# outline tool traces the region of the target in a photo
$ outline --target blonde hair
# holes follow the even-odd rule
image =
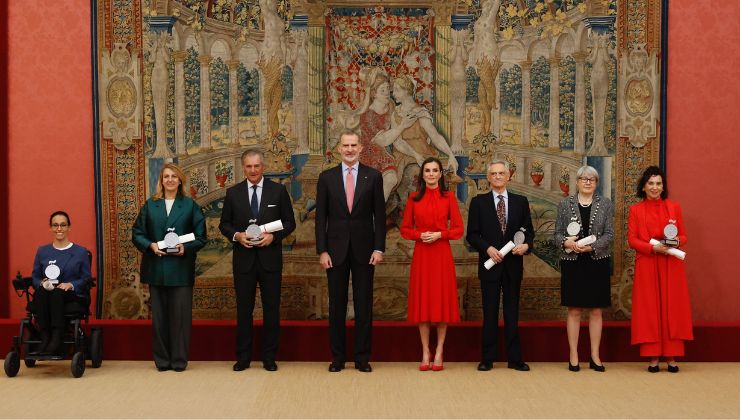
[[[394,79],[394,84],[397,84],[403,88],[413,98],[415,94],[415,85],[414,81],[412,77],[407,75],[403,75]]]
[[[377,75],[373,81],[369,88],[369,96],[371,103],[375,96],[379,87],[384,83],[388,83],[390,82],[389,78],[386,74],[382,73]]]
[[[158,178],[155,194],[151,197],[155,200],[164,199],[163,178],[163,174],[165,169],[169,169],[174,172],[180,181],[177,194],[180,196],[187,196],[184,187],[185,182],[186,184],[186,177],[183,171],[176,165],[172,163],[166,163],[160,170]]]

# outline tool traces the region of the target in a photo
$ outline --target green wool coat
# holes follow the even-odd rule
[[[193,286],[195,278],[195,266],[196,254],[207,242],[205,220],[201,207],[190,198],[178,195],[168,217],[164,199],[155,200],[151,198],[147,200],[141,209],[132,229],[132,242],[143,254],[141,264],[140,274],[142,283],[160,286]],[[178,236],[194,232],[195,240],[184,244],[184,256],[157,256],[150,248],[151,243],[163,240],[168,228],[174,228]]]

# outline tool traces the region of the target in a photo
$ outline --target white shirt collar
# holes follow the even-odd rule
[[[252,188],[253,185],[257,185],[259,188],[263,188],[263,185],[265,177],[263,176],[257,184],[250,183],[252,182],[248,180],[247,181],[249,185],[249,188]]]
[[[350,166],[349,165],[346,165],[346,163],[342,162],[342,169],[343,173],[347,171]],[[355,164],[351,166],[355,171],[356,174],[359,168],[359,161],[357,162],[355,162]]]
[[[498,198],[499,195],[503,195],[505,201],[508,201],[508,192],[506,188],[502,193],[498,193],[492,189],[491,192],[493,194],[494,198]]]

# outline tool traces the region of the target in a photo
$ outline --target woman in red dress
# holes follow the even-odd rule
[[[448,322],[458,322],[460,318],[455,268],[449,241],[459,239],[463,234],[463,223],[455,195],[447,191],[440,161],[436,158],[431,157],[424,160],[421,169],[424,182],[420,182],[417,192],[411,193],[405,209],[400,231],[403,238],[416,241],[412,260],[408,296],[408,320],[418,324],[423,352],[419,369],[423,371],[432,370],[440,372],[443,368],[443,350]],[[430,360],[429,336],[431,324],[435,324],[437,328],[437,345],[433,363]]]
[[[645,170],[638,184],[637,195],[644,200],[629,209],[628,244],[636,251],[634,279],[632,298],[632,319],[631,344],[640,346],[640,355],[650,358],[649,373],[659,372],[659,358],[665,357],[669,372],[676,373],[679,369],[674,357],[684,356],[684,341],[693,339],[692,325],[688,290],[684,262],[676,257],[667,254],[671,247],[683,246],[687,241],[680,206],[675,202],[667,199],[667,187],[664,174],[658,167],[652,166]],[[651,238],[661,242],[654,245],[650,244]]]

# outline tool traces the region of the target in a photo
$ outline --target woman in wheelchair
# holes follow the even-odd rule
[[[56,354],[60,351],[67,321],[65,317],[65,306],[70,303],[75,302],[86,304],[86,280],[91,277],[90,263],[87,249],[70,241],[68,236],[71,225],[70,219],[67,213],[63,211],[55,211],[50,217],[50,229],[53,235],[53,242],[38,248],[35,258],[32,276],[35,292],[31,310],[35,314],[41,337],[41,343],[34,353],[39,354]]]

